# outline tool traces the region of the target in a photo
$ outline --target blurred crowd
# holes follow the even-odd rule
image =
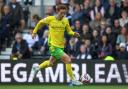
[[[36,14],[32,16],[32,18],[28,18],[29,16],[28,17],[29,12],[24,11],[22,7],[17,1],[18,0],[11,0],[9,4],[6,4],[5,0],[0,0],[0,50],[4,50],[4,48],[9,47],[15,39],[13,46],[11,58],[15,57],[19,59],[24,58],[29,58],[34,55],[35,52],[43,56],[50,56],[49,51],[47,43],[48,39],[48,27],[44,26],[40,29],[39,29],[37,37],[34,39],[32,39],[31,35],[34,28],[40,19],[51,15],[55,15],[56,13],[56,6],[59,4],[65,4],[67,7],[67,12],[65,16],[69,21],[73,31],[80,33],[81,37],[79,38],[71,37],[66,34],[68,33],[65,33],[65,52],[69,54],[70,55],[72,59],[95,60],[127,60],[128,58],[128,0],[54,0],[56,1],[56,5],[47,7],[47,9],[44,17],[40,17],[40,16]],[[31,19],[31,23],[26,27],[29,29],[29,33],[22,36],[22,32],[28,20],[29,19]]]

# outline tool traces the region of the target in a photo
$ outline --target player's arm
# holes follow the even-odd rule
[[[67,19],[66,24],[66,29],[69,35],[77,37],[80,37],[80,34],[76,32],[73,32],[70,25],[69,26],[69,21]]]
[[[50,18],[51,17],[46,17],[48,18],[45,18],[39,21],[34,29],[32,36],[33,40],[35,38],[38,31],[42,26],[46,24],[46,25],[49,24]]]

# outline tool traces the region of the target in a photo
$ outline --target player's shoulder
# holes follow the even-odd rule
[[[65,17],[64,16],[63,20],[67,21],[69,20]]]
[[[56,18],[53,16],[48,16],[43,19],[46,20],[44,19],[50,20]]]
[[[67,23],[68,21],[69,20],[65,17],[64,16],[63,21]]]

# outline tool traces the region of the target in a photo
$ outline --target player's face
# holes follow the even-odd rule
[[[60,18],[63,18],[65,16],[66,12],[66,10],[65,9],[61,9],[58,13]]]

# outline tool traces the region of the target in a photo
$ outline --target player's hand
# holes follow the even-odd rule
[[[36,35],[34,32],[32,35],[32,39],[35,39]]]
[[[76,32],[74,33],[74,37],[80,37],[80,34]]]

